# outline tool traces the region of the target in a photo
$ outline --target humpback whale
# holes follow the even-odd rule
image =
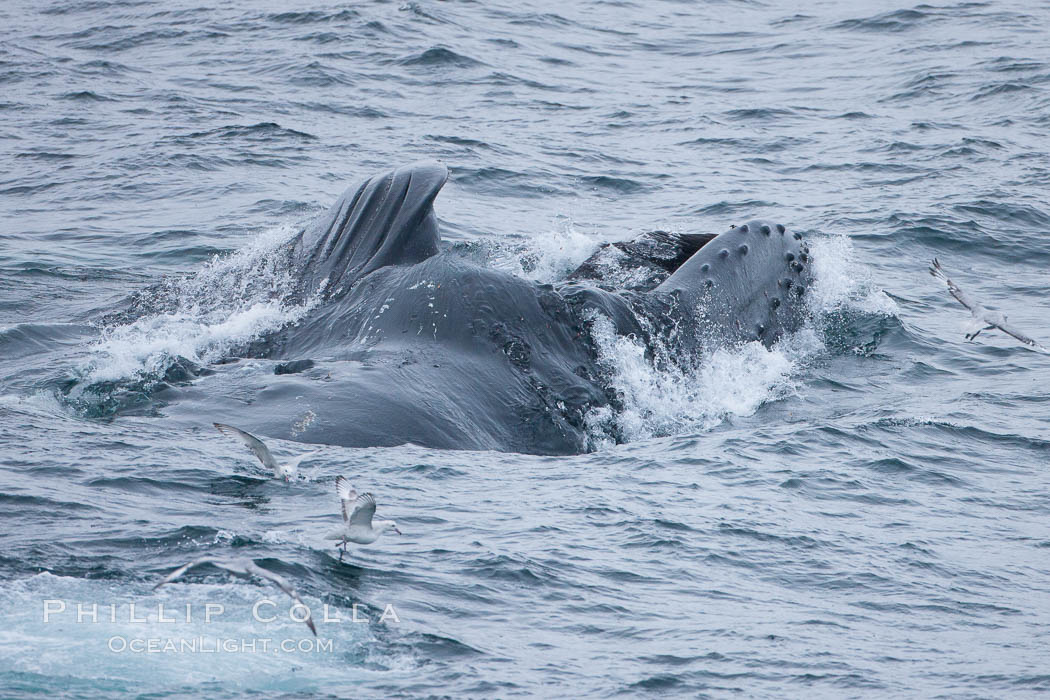
[[[483,264],[461,247],[442,244],[433,204],[449,173],[441,163],[416,163],[372,177],[346,191],[332,209],[285,244],[284,256],[300,283],[298,294],[315,300],[304,318],[248,345],[198,379],[166,390],[164,414],[190,421],[231,422],[264,436],[309,442],[362,447],[414,443],[425,447],[565,454],[588,450],[587,415],[594,408],[617,404],[620,399],[604,379],[591,331],[597,319],[606,319],[619,334],[675,348],[671,356],[686,360],[716,345],[756,341],[769,345],[804,322],[804,293],[811,282],[809,250],[802,236],[772,222],[752,220],[716,235],[651,232],[631,241],[605,245],[559,284],[541,284]],[[246,358],[273,363],[273,371],[255,374],[236,371]]]

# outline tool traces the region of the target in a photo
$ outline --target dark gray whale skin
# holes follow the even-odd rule
[[[429,447],[564,455],[588,450],[585,416],[590,409],[619,401],[603,380],[590,330],[595,314],[607,315],[621,334],[633,333],[647,342],[672,342],[661,330],[673,327],[684,356],[707,344],[760,340],[768,345],[803,321],[803,293],[809,282],[807,250],[799,237],[774,224],[754,220],[714,237],[654,233],[598,252],[560,285],[541,285],[480,264],[456,250],[442,250],[432,203],[448,176],[444,165],[424,163],[399,168],[348,190],[323,218],[290,241],[288,254],[301,279],[303,298],[319,295],[317,304],[306,318],[244,349],[242,355],[276,362],[274,375],[247,380],[233,359],[210,375],[178,389],[165,413],[190,419],[227,422],[265,436],[357,447],[386,446],[411,443]],[[652,272],[647,281],[631,290],[604,288],[608,269],[599,258],[612,252],[613,264],[644,267]]]

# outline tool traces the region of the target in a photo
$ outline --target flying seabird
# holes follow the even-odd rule
[[[1044,352],[1048,352],[1046,348],[1008,323],[1007,317],[1000,312],[989,309],[972,298],[950,279],[946,275],[936,257],[929,268],[931,275],[945,281],[952,296],[971,312],[972,318],[970,330],[964,337],[971,341],[978,336],[980,332],[987,330],[998,329],[1027,345]]]
[[[340,561],[346,552],[346,543],[351,542],[358,544],[369,544],[376,541],[386,530],[393,529],[397,534],[402,535],[394,520],[378,520],[372,523],[376,508],[376,501],[371,493],[357,494],[345,477],[339,476],[336,480],[336,489],[340,500],[343,522],[340,528],[327,535],[326,539],[339,540],[337,547],[342,547]]]
[[[154,586],[154,590],[177,579],[190,569],[205,564],[210,564],[216,567],[237,575],[248,576],[256,576],[270,580],[297,603],[307,610],[307,615],[304,621],[316,638],[317,632],[309,609],[302,601],[298,594],[285,579],[277,574],[259,566],[250,559],[241,559],[225,561],[210,557],[203,557],[182,566],[173,571],[163,580]]]
[[[258,438],[249,433],[229,425],[217,423],[212,424],[225,435],[237,438],[246,445],[264,466],[272,470],[276,478],[283,479],[288,482],[297,474],[299,465],[302,460],[318,453],[320,450],[305,453],[290,459],[286,464],[278,464],[266,445]]]

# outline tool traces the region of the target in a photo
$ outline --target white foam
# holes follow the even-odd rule
[[[331,605],[330,620],[338,616],[340,622],[323,622],[324,603],[311,595],[302,596],[317,624],[319,637],[315,639],[303,624],[290,618],[290,602],[275,586],[232,578],[216,583],[174,583],[154,592],[149,586],[56,576],[47,572],[9,582],[0,593],[0,603],[8,614],[0,634],[0,665],[10,672],[62,678],[150,690],[164,689],[190,693],[189,687],[221,681],[223,687],[260,692],[316,690],[375,675],[377,670],[357,670],[362,659],[371,656],[376,641],[369,624],[348,622],[351,610]],[[134,639],[140,645],[158,639],[155,651],[133,650]],[[271,649],[286,639],[294,646],[287,652]],[[266,614],[252,615],[253,606],[260,601],[273,601],[259,609]],[[317,647],[317,640],[331,640],[330,650]],[[222,610],[214,608],[209,622],[205,605],[222,606]],[[226,640],[237,641],[237,649],[222,646]],[[240,646],[255,639],[255,648]],[[45,604],[50,612],[45,623]],[[269,640],[265,653],[262,640]]]
[[[29,413],[47,416],[59,416],[64,415],[64,408],[53,392],[41,389],[27,395],[17,394],[0,394],[0,406],[9,409]]]
[[[896,316],[899,310],[896,303],[876,284],[871,275],[870,270],[856,260],[856,252],[850,239],[843,235],[823,235],[807,239],[812,255],[813,284],[808,291],[808,306],[811,312],[818,316],[840,310],[849,309],[869,314]]]
[[[217,360],[233,346],[252,341],[266,333],[298,320],[316,303],[317,297],[301,300],[297,298],[298,280],[287,265],[281,247],[291,234],[288,228],[278,228],[266,232],[252,240],[246,247],[228,255],[216,256],[190,277],[167,280],[151,293],[150,305],[160,310],[125,325],[107,328],[90,349],[92,357],[80,371],[87,383],[158,377],[178,356],[199,364]]]
[[[655,362],[647,357],[646,347],[638,339],[617,335],[610,319],[600,316],[593,319],[592,333],[597,346],[599,364],[606,374],[606,380],[617,395],[621,404],[616,412],[606,406],[595,410],[586,417],[589,431],[595,447],[608,445],[611,434],[627,441],[709,430],[727,417],[752,415],[763,403],[790,395],[798,390],[797,370],[806,360],[824,349],[819,337],[811,328],[784,337],[770,349],[755,341],[731,348],[720,348],[692,362]],[[653,355],[658,358],[670,350],[658,347]]]
[[[528,279],[543,283],[550,283],[564,279],[566,275],[575,269],[597,249],[600,242],[595,231],[588,233],[580,230],[569,217],[557,217],[546,234],[531,237],[525,247],[515,252],[514,260],[516,268],[514,272]]]
[[[874,283],[868,270],[858,263],[850,240],[840,235],[810,239],[814,279],[808,302],[811,319],[798,331],[784,336],[769,349],[757,341],[715,350],[699,358],[674,357],[675,349],[660,341],[648,349],[637,339],[617,335],[611,321],[603,316],[592,317],[592,332],[604,378],[619,398],[619,408],[602,407],[592,410],[586,418],[593,447],[609,446],[613,436],[628,441],[710,430],[728,417],[753,415],[763,404],[796,394],[804,389],[804,371],[815,358],[826,352],[822,323],[827,314],[844,310],[895,316],[896,304]]]

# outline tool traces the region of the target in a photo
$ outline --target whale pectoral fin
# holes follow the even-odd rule
[[[699,307],[707,318],[730,340],[760,340],[769,346],[784,332],[797,329],[804,315],[803,295],[811,280],[809,249],[799,234],[788,231],[784,226],[764,221],[750,221],[717,236],[701,248],[655,289],[657,293],[675,293],[686,303]]]
[[[444,164],[425,162],[412,164],[368,179],[356,187],[351,187],[318,223],[302,232],[295,242],[295,251],[303,265],[306,291],[314,291],[325,281],[328,293],[347,288],[360,277],[384,266],[416,263],[438,253],[439,235],[432,203],[449,175]]]

